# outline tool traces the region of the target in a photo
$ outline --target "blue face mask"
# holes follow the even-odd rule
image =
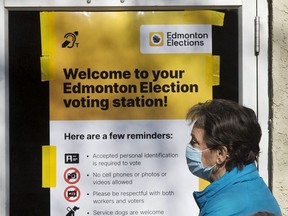
[[[212,170],[216,164],[210,167],[203,167],[202,160],[201,161],[203,151],[210,150],[208,149],[202,150],[202,151],[198,149],[191,146],[187,146],[186,151],[186,156],[187,164],[191,173],[200,178],[210,181]]]

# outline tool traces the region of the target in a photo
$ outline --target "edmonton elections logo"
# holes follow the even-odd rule
[[[140,52],[143,54],[158,54],[183,53],[212,53],[212,30],[211,25],[205,24],[165,24],[161,25],[140,25]]]
[[[150,32],[149,35],[150,40],[149,41],[149,45],[152,46],[163,46],[164,44],[164,33],[162,32]]]

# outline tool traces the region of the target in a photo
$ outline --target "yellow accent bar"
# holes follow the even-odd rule
[[[54,13],[48,12],[41,12],[40,15],[41,31],[42,51],[42,57],[40,58],[41,68],[41,77],[42,81],[47,81],[56,79],[55,78],[54,65],[55,47],[55,22]]]
[[[47,188],[56,187],[56,146],[42,146],[42,186],[43,188]]]
[[[217,86],[220,85],[220,56],[214,56],[212,57],[213,59],[213,65],[212,80],[212,84],[213,86]]]

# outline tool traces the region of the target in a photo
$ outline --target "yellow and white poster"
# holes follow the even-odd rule
[[[41,12],[42,57],[41,62],[42,80],[50,82],[50,144],[55,150],[48,158],[55,158],[54,170],[43,176],[43,187],[51,187],[51,216],[68,215],[147,215],[184,216],[197,215],[199,209],[193,199],[192,191],[199,190],[199,180],[190,173],[186,164],[185,149],[190,137],[190,129],[185,119],[187,110],[194,104],[212,98],[212,87],[219,83],[219,58],[212,55],[212,25],[223,25],[224,14],[213,11],[173,11],[159,12],[147,11],[143,12]]]

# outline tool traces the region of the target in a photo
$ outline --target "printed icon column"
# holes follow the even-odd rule
[[[75,185],[79,182],[79,181],[81,177],[80,171],[75,167],[68,167],[64,172],[64,181],[70,185],[64,190],[64,197],[66,201],[73,203],[79,200],[81,195],[80,189]],[[65,154],[64,158],[65,164],[79,164],[79,154],[77,153],[71,153],[69,154]],[[68,207],[66,208],[68,212],[66,216],[72,216],[76,215],[75,212],[81,208],[77,206],[72,207],[74,208]]]

